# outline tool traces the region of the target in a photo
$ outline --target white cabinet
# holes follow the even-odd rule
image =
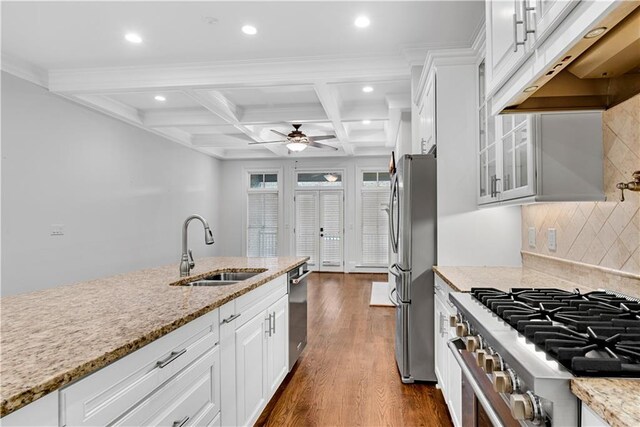
[[[512,70],[525,56],[526,50],[529,46],[524,40],[524,2],[520,0],[495,0],[486,2],[486,36],[487,54],[486,59],[488,88],[489,92],[509,75]]]
[[[424,93],[418,104],[419,132],[420,149],[419,153],[426,154],[432,146],[436,145],[436,76],[435,71],[429,74],[425,84]]]
[[[273,281],[221,307],[221,329],[220,336],[223,370],[221,377],[223,393],[221,405],[222,425],[229,426],[244,425],[253,425],[288,373],[288,299],[286,281],[286,276],[281,276]]]
[[[583,402],[581,402],[581,427],[609,427],[609,424],[605,421],[597,414]]]
[[[451,339],[455,338],[454,329],[449,326],[449,320],[450,316],[455,315],[456,311],[452,303],[448,300],[448,295],[451,290],[449,286],[441,279],[436,274],[434,287],[435,296],[434,300],[435,308],[434,312],[435,318],[435,340],[434,344],[435,368],[438,384],[442,392],[453,422],[456,427],[461,426],[462,417],[461,386],[461,373],[460,368],[450,351],[447,344]]]
[[[578,1],[572,0],[529,0],[528,7],[532,8],[528,12],[528,18],[531,23],[530,27],[533,32],[530,36],[535,40],[536,44],[542,42],[547,35],[560,23],[573,8],[577,5]]]

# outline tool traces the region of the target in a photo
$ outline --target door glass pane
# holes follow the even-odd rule
[[[389,188],[390,186],[390,174],[387,172],[379,172],[378,175],[378,186],[380,187],[384,187]]]
[[[480,196],[482,197],[487,195],[487,152],[483,151],[480,156]]]
[[[376,172],[364,172],[363,175],[363,186],[366,187],[376,187],[377,183],[378,177]]]
[[[515,142],[516,146],[515,151],[515,170],[516,180],[515,187],[524,187],[528,185],[528,140],[527,127],[525,126],[515,132]]]
[[[503,166],[502,187],[502,191],[507,191],[513,189],[513,159],[514,155],[513,138],[513,134],[512,134],[502,139],[503,147]]]
[[[297,176],[297,183],[298,187],[342,187],[342,174],[339,172],[322,172],[318,173],[299,173]]]
[[[484,105],[479,112],[479,130],[480,136],[479,134],[480,144],[480,150],[482,150],[486,147],[487,143],[487,133],[486,114],[486,110]]]

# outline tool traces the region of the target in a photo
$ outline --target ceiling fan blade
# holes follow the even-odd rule
[[[316,141],[323,140],[334,139],[337,137],[334,135],[324,135],[320,136],[308,136],[309,139]]]
[[[271,132],[275,133],[282,136],[286,138],[288,137],[288,135],[276,130],[272,129],[271,128]]]
[[[320,143],[313,141],[309,141],[308,145],[312,147],[324,149],[329,149],[337,151],[338,149],[338,148],[325,144]]]
[[[276,140],[278,141],[257,141],[249,142],[249,145],[262,144],[263,144],[282,143],[286,141],[280,140]]]

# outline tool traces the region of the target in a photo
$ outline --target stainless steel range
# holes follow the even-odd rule
[[[458,309],[458,314],[450,319],[450,325],[455,328],[457,337],[448,344],[464,374],[463,387],[463,401],[470,402],[471,407],[463,409],[463,425],[483,425],[487,420],[494,425],[535,425],[578,426],[580,421],[578,399],[570,392],[570,380],[576,376],[613,376],[640,377],[640,303],[636,299],[605,291],[597,291],[583,294],[577,291],[571,292],[555,289],[539,289],[519,288],[505,292],[490,288],[473,288],[470,293],[451,293],[449,298]]]

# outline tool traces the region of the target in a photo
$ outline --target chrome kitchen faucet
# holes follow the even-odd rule
[[[192,219],[196,219],[200,220],[204,226],[205,236],[205,244],[210,245],[214,243],[214,239],[209,225],[206,219],[199,215],[195,214],[188,217],[183,224],[182,233],[182,253],[180,267],[180,276],[185,277],[190,275],[190,270],[195,267],[195,263],[193,259],[192,251],[188,247],[188,226]]]

